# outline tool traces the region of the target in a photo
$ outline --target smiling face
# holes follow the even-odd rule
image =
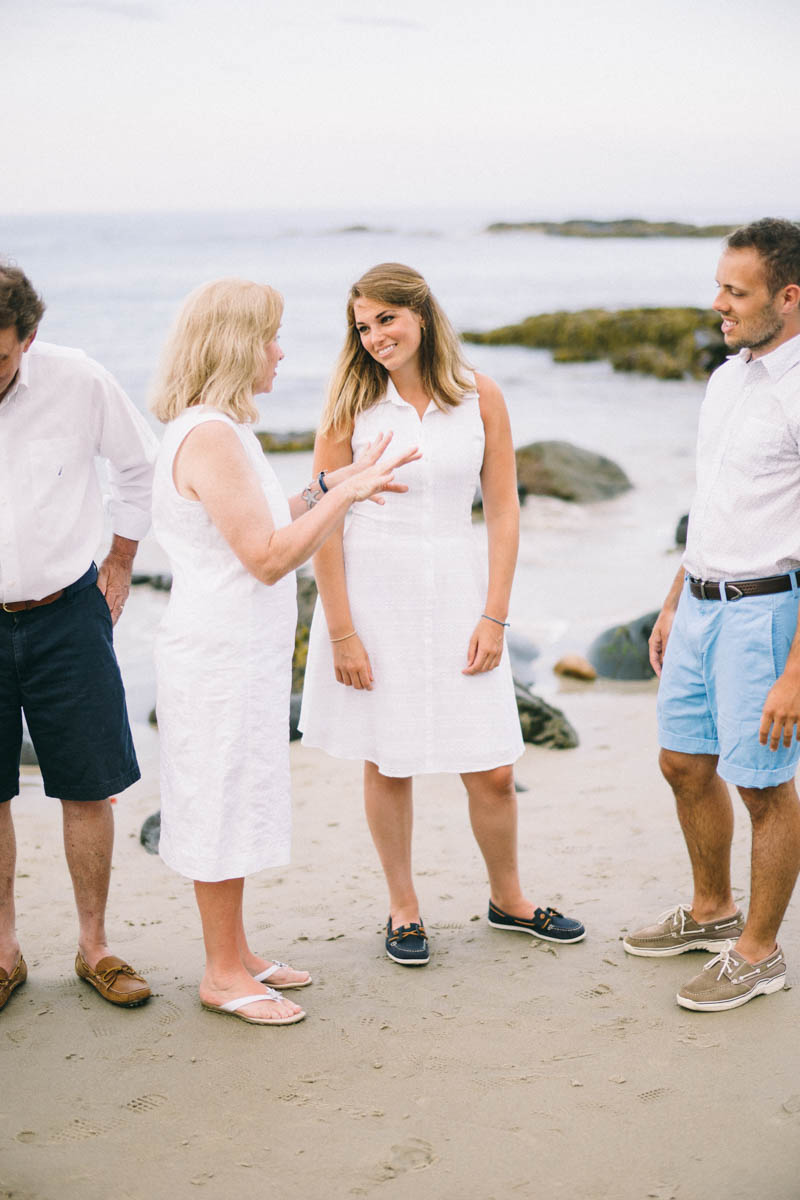
[[[720,258],[717,280],[719,291],[712,307],[723,316],[721,328],[726,345],[734,352],[748,347],[756,357],[767,353],[786,339],[783,289],[772,295],[768,288],[763,260],[755,248],[728,249]]]
[[[270,342],[265,344],[264,351],[264,369],[254,382],[254,394],[271,393],[278,365],[284,356],[277,337]]]
[[[363,297],[354,300],[353,309],[355,327],[365,350],[391,374],[416,361],[422,338],[422,322],[418,314],[410,308],[386,304]]]
[[[19,369],[23,353],[29,348],[35,337],[35,332],[22,342],[18,339],[16,325],[5,329],[0,329],[0,400],[2,400],[13,384]]]

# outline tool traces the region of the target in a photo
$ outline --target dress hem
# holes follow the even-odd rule
[[[301,744],[307,747],[320,750],[335,758],[351,761],[368,761],[374,763],[382,775],[392,778],[403,778],[431,774],[462,774],[490,770],[502,766],[513,765],[525,752],[524,744],[518,751],[511,751],[467,765],[437,765],[412,766],[389,764],[380,761],[380,755],[332,749],[318,741],[313,741],[308,735],[302,734]]]

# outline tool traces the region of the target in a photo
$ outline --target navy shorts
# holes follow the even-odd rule
[[[105,599],[96,585],[97,569],[94,564],[84,576],[65,589],[64,595],[49,605],[13,613],[0,609],[0,802],[6,802],[18,793],[23,711],[48,795],[70,801],[98,801],[126,788],[140,777],[128,719],[123,686],[113,647],[112,621]]]

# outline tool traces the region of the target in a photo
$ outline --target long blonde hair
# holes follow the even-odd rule
[[[320,432],[345,435],[350,432],[357,416],[373,406],[386,392],[388,371],[364,349],[356,325],[353,303],[362,298],[391,306],[411,309],[421,320],[420,366],[424,388],[441,410],[456,406],[473,387],[458,336],[421,275],[410,267],[397,263],[382,263],[368,270],[350,289],[347,304],[347,336],[335,367],[321,421]]]
[[[258,411],[253,399],[254,386],[265,365],[265,346],[276,337],[283,312],[283,297],[270,286],[236,278],[226,278],[203,284],[192,292],[183,303],[163,351],[159,372],[151,396],[150,409],[161,422],[169,422],[191,406],[208,405],[224,412],[240,423],[257,420]]]

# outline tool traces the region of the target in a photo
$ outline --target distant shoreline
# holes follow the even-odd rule
[[[561,222],[538,221],[516,222],[496,222],[487,226],[485,233],[528,232],[543,233],[549,236],[605,238],[619,237],[630,238],[663,237],[707,237],[722,238],[738,226],[734,223],[725,224],[697,225],[675,221],[653,222],[637,218],[628,218],[615,220],[574,219]]]

